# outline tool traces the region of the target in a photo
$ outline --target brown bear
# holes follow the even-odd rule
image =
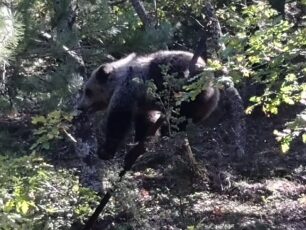
[[[143,141],[147,136],[148,129],[164,112],[159,103],[157,103],[155,98],[148,94],[146,82],[153,81],[156,86],[158,92],[164,89],[164,71],[163,66],[167,66],[167,74],[175,76],[178,80],[194,76],[202,71],[205,64],[203,59],[199,58],[195,65],[193,76],[189,76],[189,64],[194,54],[184,51],[159,51],[147,55],[139,56],[133,53],[117,61],[103,64],[93,71],[89,79],[85,84],[82,97],[79,104],[78,109],[89,112],[94,112],[100,110],[107,110],[106,134],[106,138],[105,142],[102,146],[98,146],[98,154],[101,159],[111,159],[124,139],[133,122],[134,123],[135,133],[135,141]],[[213,86],[209,86],[196,96],[195,100],[187,102],[183,102],[180,106],[180,115],[192,120],[195,123],[199,122],[209,116],[217,106],[219,99],[219,90]]]

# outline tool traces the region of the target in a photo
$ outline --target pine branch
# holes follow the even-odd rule
[[[15,20],[14,15],[10,7],[9,6],[2,3],[1,5],[0,3],[0,61],[2,61],[6,62],[9,56],[17,45],[22,36],[23,32],[23,31],[20,24]]]
[[[76,52],[81,48],[78,49],[75,49],[73,50],[69,48],[65,45],[62,44],[58,41],[49,33],[42,31],[40,31],[40,36],[48,41],[49,41],[53,42],[55,46],[60,48],[62,51],[64,53],[69,57],[77,64],[81,66],[84,66],[84,62],[83,58]]]
[[[53,0],[54,10],[54,20],[56,24],[56,36],[51,36],[47,33],[43,33],[44,37],[52,41],[66,53],[72,62],[67,64],[75,67],[74,69],[75,73],[70,73],[78,79],[81,79],[85,72],[85,66],[83,58],[81,54],[80,44],[78,39],[75,35],[77,34],[77,30],[76,21],[78,6],[76,0]],[[68,46],[72,47],[76,47],[79,49],[71,50]],[[82,83],[82,80],[78,81]]]

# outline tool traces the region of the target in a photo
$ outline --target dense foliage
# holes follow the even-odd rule
[[[203,10],[206,0],[190,1],[186,0],[157,2],[153,1],[144,1],[144,6],[154,26],[146,27],[138,17],[132,4],[128,1],[86,0],[8,0],[0,2],[0,162],[0,229],[68,229],[73,223],[80,222],[89,214],[97,196],[92,190],[82,187],[74,170],[60,169],[52,165],[52,159],[60,150],[65,138],[72,142],[76,142],[70,131],[73,116],[71,114],[78,98],[78,92],[92,69],[103,62],[119,58],[131,52],[145,53],[162,49],[171,49],[194,50],[202,34],[206,19]],[[224,79],[232,79],[240,89],[250,91],[243,97],[247,103],[246,113],[250,114],[258,110],[269,116],[279,116],[287,110],[296,109],[296,117],[284,125],[284,129],[274,131],[283,152],[288,152],[295,137],[302,137],[302,141],[306,143],[306,81],[306,0],[288,2],[282,1],[275,5],[275,1],[211,1],[216,7],[216,12],[223,34],[220,40],[224,48],[208,56],[207,66],[202,77],[198,76],[185,88],[186,94],[180,96],[180,100],[192,100],[207,82],[207,76],[217,75],[220,85]],[[12,129],[7,123],[15,125]]]
[[[81,221],[83,217],[91,211],[90,203],[95,203],[95,193],[86,188],[82,188],[77,178],[72,171],[55,169],[52,165],[45,163],[41,157],[29,156],[10,158],[6,156],[1,156],[0,177],[1,188],[0,191],[0,229],[62,229],[64,225],[67,229],[78,220]]]
[[[226,60],[225,65],[229,71],[229,75],[236,81],[243,81],[247,78],[256,83],[262,85],[262,90],[249,98],[253,104],[247,108],[246,112],[250,115],[256,106],[261,106],[263,112],[269,116],[279,114],[279,107],[285,104],[289,105],[304,104],[304,100],[306,87],[305,83],[306,69],[305,55],[306,39],[305,18],[302,18],[301,26],[288,19],[284,19],[280,16],[264,2],[261,2],[256,5],[252,5],[238,10],[235,5],[231,5],[225,10],[219,10],[220,19],[224,24],[228,31],[224,38],[227,49],[221,55]],[[281,142],[283,152],[288,152],[291,139],[305,133],[304,127],[303,116],[298,115],[299,122],[290,123],[284,132],[275,132]],[[306,113],[303,110],[301,114]]]

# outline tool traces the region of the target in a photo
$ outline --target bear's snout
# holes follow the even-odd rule
[[[87,100],[83,98],[82,98],[78,104],[77,105],[76,109],[83,112],[89,112],[92,110],[91,106],[92,108],[92,104],[87,101],[89,100]]]

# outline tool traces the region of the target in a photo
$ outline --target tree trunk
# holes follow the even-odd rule
[[[145,28],[152,28],[154,25],[154,21],[150,17],[146,11],[143,4],[140,0],[131,0],[131,4],[132,4],[136,12],[143,24],[144,24]]]
[[[81,48],[79,40],[76,22],[77,12],[77,5],[76,0],[53,0],[54,8],[54,21],[56,26],[55,29],[55,33],[54,37],[57,43],[62,45],[62,47],[66,52],[67,56],[67,61],[65,64],[70,69],[71,79],[68,79],[74,88],[79,89],[83,83],[83,76],[85,72],[85,67],[83,59],[81,53]]]

